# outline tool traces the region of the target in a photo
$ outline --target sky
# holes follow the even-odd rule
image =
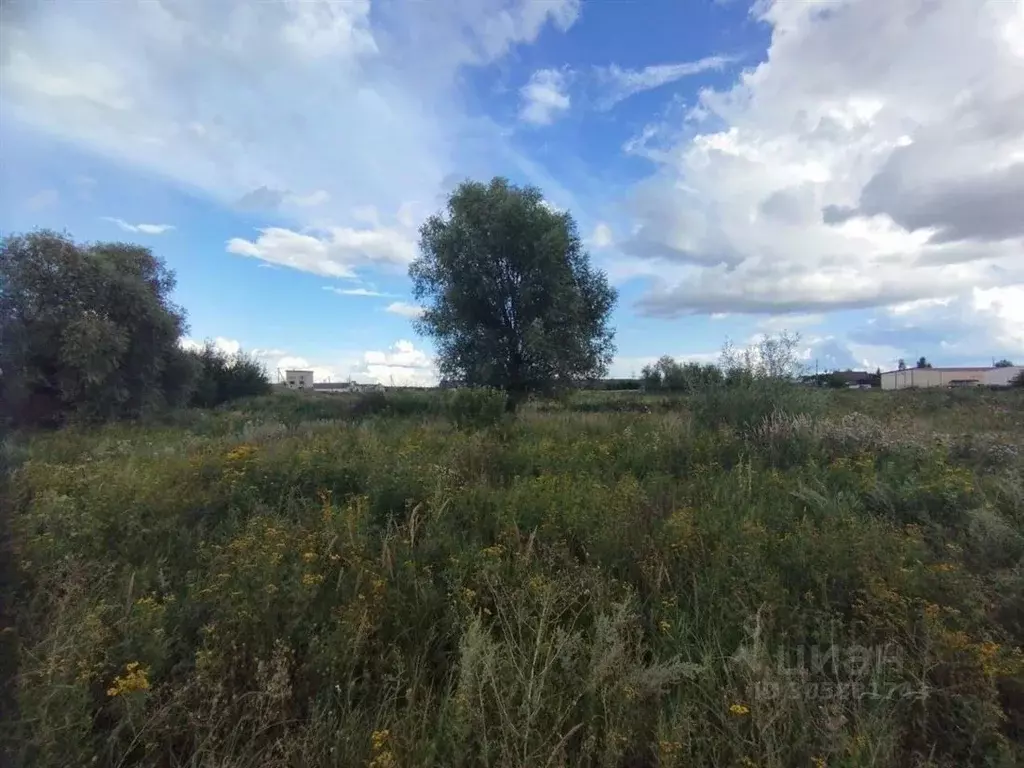
[[[190,342],[211,339],[226,350],[245,349],[276,369],[310,367],[318,379],[429,385],[436,376],[430,339],[416,336],[408,265],[418,253],[418,227],[462,180],[500,176],[539,187],[550,205],[572,212],[591,256],[620,293],[613,319],[618,350],[609,374],[628,377],[659,356],[714,362],[726,338],[742,346],[764,333],[797,332],[807,369],[890,369],[924,355],[935,365],[989,364],[995,359],[1024,360],[1024,0],[485,0],[251,0],[41,3],[36,0],[5,0],[0,9],[0,225],[3,235],[51,227],[83,241],[126,240],[149,246],[178,275],[174,299],[188,311]]]

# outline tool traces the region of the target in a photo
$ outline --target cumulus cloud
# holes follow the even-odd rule
[[[598,78],[606,92],[600,102],[602,107],[609,108],[632,95],[657,88],[690,76],[711,70],[719,70],[736,61],[735,57],[720,55],[714,55],[690,62],[681,62],[649,66],[638,70],[621,68],[615,65],[599,68],[597,72]]]
[[[424,312],[424,307],[406,302],[399,301],[389,304],[386,308],[387,312],[411,319],[415,319],[421,317]]]
[[[290,197],[290,201],[296,205],[302,207],[315,207],[325,204],[330,201],[330,195],[327,191],[320,189],[305,195],[294,195]]]
[[[375,381],[386,385],[407,386],[428,386],[436,384],[438,376],[434,359],[424,351],[416,348],[412,342],[405,340],[398,340],[388,351],[368,351],[364,353],[360,372]]]
[[[778,313],[878,307],[958,294],[971,287],[983,291],[1024,286],[1024,218],[1020,215],[1024,176],[1024,15],[1020,3],[845,0],[822,13],[822,4],[769,1],[754,5],[754,13],[773,30],[764,63],[746,71],[729,90],[703,90],[696,110],[674,122],[655,122],[627,144],[627,150],[654,163],[656,171],[628,194],[629,235],[618,244],[623,256],[617,272],[649,276],[653,285],[638,307],[647,314],[669,317],[690,313]]]
[[[238,340],[217,336],[212,340],[216,348],[233,355],[243,349],[263,365],[272,381],[278,381],[278,373],[289,369],[312,370],[315,382],[330,381],[351,381],[399,386],[434,386],[438,379],[436,366],[432,356],[408,340],[400,340],[386,350],[349,351],[334,355],[313,356],[275,348],[247,348]],[[200,350],[205,342],[185,337],[180,343],[184,349]]]
[[[228,355],[234,355],[240,352],[242,348],[241,343],[237,340],[218,336],[210,340],[216,349]],[[206,341],[183,337],[179,342],[180,346],[184,349],[192,351],[199,351],[205,347]]]
[[[589,239],[589,243],[595,248],[602,249],[612,246],[614,242],[614,236],[611,228],[606,222],[598,222],[595,226],[593,233]]]
[[[372,297],[390,297],[394,295],[387,293],[361,287],[358,288],[344,289],[333,286],[324,286],[323,289],[340,295],[347,296]]]
[[[230,253],[253,258],[266,262],[328,277],[354,278],[356,267],[368,265],[403,267],[415,258],[416,248],[413,236],[410,232],[392,228],[361,229],[334,227],[321,234],[310,234],[279,227],[261,229],[256,239],[232,238],[226,245]]]
[[[116,224],[121,229],[127,232],[158,235],[174,229],[174,225],[162,224],[149,224],[145,223],[135,224],[131,224],[119,218],[113,217],[101,217],[106,221]]]
[[[520,92],[522,103],[520,111],[520,120],[535,125],[548,125],[568,111],[571,104],[570,97],[567,92],[568,80],[566,73],[556,69],[542,69],[534,72],[527,84],[523,86]]]
[[[5,16],[0,61],[0,94],[5,118],[62,139],[128,167],[160,176],[228,205],[281,212],[299,226],[352,225],[347,213],[360,204],[393,211],[409,200],[433,201],[445,176],[492,156],[507,143],[496,131],[477,142],[461,141],[461,132],[474,129],[456,89],[459,68],[493,62],[517,46],[532,43],[544,29],[567,30],[581,11],[578,0],[484,0],[450,3],[393,0],[370,9],[369,1],[287,0],[272,3],[231,0],[215,3],[152,0],[132,4],[30,3]]]

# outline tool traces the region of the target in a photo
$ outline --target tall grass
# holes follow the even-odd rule
[[[291,766],[297,765],[432,766],[907,766],[1019,765],[1024,759],[1024,422],[1021,393],[970,393],[935,408],[930,395],[739,390],[672,400],[592,394],[557,405],[535,404],[509,422],[488,393],[347,398],[269,396],[170,423],[75,429],[21,440],[8,451],[14,467],[6,494],[17,578],[17,716],[4,722],[9,757],[24,765]]]

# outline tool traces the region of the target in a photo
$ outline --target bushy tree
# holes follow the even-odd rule
[[[1013,362],[1007,359],[1002,359],[994,363],[994,367],[998,368],[1007,367],[1013,367]]]
[[[742,348],[737,347],[728,339],[723,346],[720,358],[720,366],[726,373],[726,382],[737,383],[759,379],[786,380],[797,378],[806,368],[799,358],[798,347],[801,338],[799,334],[783,331],[774,335],[765,333],[755,344]]]
[[[929,369],[933,366],[927,361],[926,357],[922,356],[918,360],[916,364],[916,368],[921,369]]]
[[[657,362],[642,369],[641,378],[648,390],[663,390],[677,392],[695,392],[708,387],[722,384],[724,379],[721,369],[711,364],[702,365],[694,362],[680,363],[670,356],[662,356]]]
[[[603,375],[615,349],[609,319],[616,297],[604,274],[591,266],[571,214],[550,209],[537,188],[516,186],[497,177],[489,183],[464,182],[450,195],[445,211],[429,218],[420,229],[420,255],[409,268],[415,296],[426,308],[416,328],[436,341],[441,375],[471,386],[491,386],[508,392],[510,409],[529,392],[550,392],[582,380]]]
[[[208,340],[201,349],[189,352],[196,363],[198,374],[191,400],[193,406],[209,408],[238,398],[266,394],[271,391],[270,381],[264,366],[256,359],[242,352],[230,354],[218,348]]]
[[[0,241],[0,365],[4,410],[19,423],[58,423],[71,414],[90,419],[136,416],[152,409],[185,403],[190,395],[195,369],[177,342],[185,327],[184,313],[169,300],[175,277],[147,248],[127,243],[76,243],[68,236],[50,231],[40,231],[11,236]]]

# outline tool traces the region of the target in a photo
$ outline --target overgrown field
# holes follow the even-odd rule
[[[586,393],[566,402],[528,405],[511,421],[492,411],[485,396],[440,408],[438,395],[320,399],[276,395],[225,411],[192,413],[173,423],[71,430],[8,441],[10,477],[5,501],[17,580],[17,710],[4,726],[14,760],[27,765],[286,766],[911,766],[1019,766],[1024,763],[1024,403],[1021,392],[827,392],[751,388],[673,400]]]

